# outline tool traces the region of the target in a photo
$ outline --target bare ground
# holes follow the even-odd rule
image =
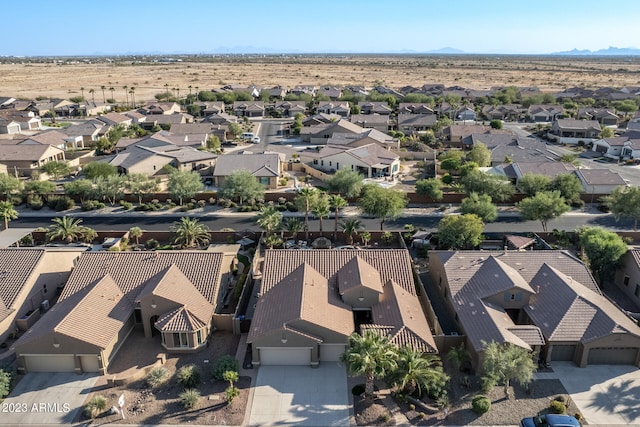
[[[208,90],[230,84],[292,87],[297,84],[316,85],[362,85],[370,87],[380,84],[397,89],[406,85],[419,86],[428,83],[439,83],[448,86],[459,86],[481,90],[502,86],[535,86],[544,91],[558,91],[568,87],[581,86],[591,87],[640,85],[640,58],[583,58],[516,56],[359,56],[222,57],[195,58],[185,57],[182,62],[169,64],[146,62],[118,61],[111,63],[53,63],[31,62],[27,59],[12,63],[0,63],[0,95],[33,99],[38,96],[64,98],[81,95],[83,87],[85,98],[100,101],[110,97],[124,104],[127,91],[134,87],[136,104],[153,99],[155,94],[178,87],[182,98],[192,91]]]

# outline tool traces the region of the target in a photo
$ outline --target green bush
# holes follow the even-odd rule
[[[0,399],[2,399],[6,397],[10,392],[11,388],[11,383],[12,381],[11,374],[2,369],[0,369]]]
[[[196,387],[200,384],[201,380],[201,374],[199,369],[196,365],[190,364],[182,367],[177,371],[176,376],[178,382],[186,389],[190,389]]]
[[[147,249],[152,250],[154,250],[158,248],[159,244],[159,242],[155,239],[148,239],[145,245]]]
[[[441,180],[443,184],[451,184],[453,181],[453,179],[450,174],[447,173],[442,176]]]
[[[228,371],[232,371],[239,372],[239,364],[236,358],[230,355],[226,355],[214,361],[212,368],[212,372],[211,372],[213,380],[223,380],[223,376],[224,372]]]
[[[286,205],[287,210],[290,212],[297,212],[298,210],[298,209],[293,202],[287,202]]]
[[[179,399],[184,409],[190,409],[194,408],[198,401],[200,397],[200,392],[195,389],[191,388],[187,389],[179,395]]]
[[[473,398],[472,403],[472,410],[477,414],[481,415],[489,411],[491,407],[491,401],[487,396],[483,395],[478,395]]]
[[[133,208],[133,204],[124,200],[120,200],[119,202],[120,206],[121,206],[126,210],[130,210]]]
[[[167,381],[168,377],[168,370],[163,367],[156,367],[147,374],[146,381],[148,385],[155,388],[161,385]]]
[[[31,209],[36,210],[41,210],[44,204],[43,198],[39,195],[35,194],[32,194],[27,197],[27,205],[31,207]]]
[[[67,196],[51,196],[47,201],[48,207],[56,211],[62,211],[66,210],[71,209],[75,206],[74,200]]]
[[[83,201],[81,204],[81,209],[84,211],[89,211],[99,209],[103,209],[105,206],[105,204],[101,202],[94,200],[86,200],[88,201]]]
[[[93,419],[97,417],[101,412],[105,410],[107,406],[107,402],[105,397],[100,395],[96,395],[90,399],[88,403],[84,407],[84,412],[86,416]]]
[[[553,400],[550,404],[550,409],[552,413],[559,414],[564,414],[566,411],[566,407],[565,403],[557,400]]]
[[[225,391],[225,399],[228,403],[232,403],[232,402],[235,398],[239,396],[239,389],[234,386],[229,386]]]

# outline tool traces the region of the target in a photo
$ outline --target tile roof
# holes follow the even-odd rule
[[[13,306],[16,299],[30,279],[33,273],[44,256],[46,250],[40,249],[2,249],[0,252],[0,321],[5,319],[9,312],[17,308]]]
[[[60,300],[64,300],[106,274],[110,275],[129,301],[133,303],[138,299],[139,294],[150,279],[174,264],[211,304],[215,304],[220,280],[223,254],[215,252],[194,251],[124,252],[106,252],[83,253],[80,257],[60,296]]]
[[[43,144],[37,143],[35,144],[0,144],[0,161],[37,161],[41,159],[46,155],[48,157],[54,154],[59,154],[64,152],[59,148]],[[55,150],[52,152],[49,150]]]
[[[247,170],[255,176],[277,176],[280,170],[280,160],[278,154],[235,154],[219,156],[214,169],[213,176],[228,176],[239,170]]]
[[[555,161],[543,161],[541,162],[517,162],[513,163],[514,167],[517,167],[522,175],[531,174],[545,175],[549,177],[554,178],[559,175],[564,174],[571,173],[576,170],[576,167],[570,163]]]
[[[595,129],[600,130],[601,128],[600,123],[594,120],[588,120],[566,119],[558,119],[557,124],[558,128],[565,129],[573,129],[584,130]]]
[[[350,289],[357,287],[364,287],[369,288],[380,293],[384,292],[379,272],[374,267],[358,256],[355,256],[340,269],[337,275],[338,288],[341,295]]]
[[[191,332],[203,329],[205,327],[210,323],[210,320],[205,319],[201,319],[185,307],[183,306],[164,314],[155,322],[154,326],[159,330],[163,332]]]
[[[612,171],[608,169],[580,169],[575,172],[582,177],[584,181],[587,185],[618,185],[623,186],[627,184],[622,177],[616,172]]]

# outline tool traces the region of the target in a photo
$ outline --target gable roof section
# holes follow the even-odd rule
[[[2,249],[0,252],[0,321],[4,320],[15,307],[13,307],[15,300],[22,291],[33,273],[37,268],[43,257],[45,252],[43,249]]]
[[[273,154],[240,154],[219,156],[214,169],[213,176],[229,176],[234,172],[240,170],[248,170],[253,176],[277,176],[279,169],[279,154],[271,153]]]
[[[338,271],[337,276],[338,288],[341,295],[353,288],[366,287],[380,293],[384,292],[379,272],[367,262],[358,256],[355,256],[349,261]]]
[[[155,322],[154,326],[159,330],[163,332],[177,332],[194,331],[199,330],[207,326],[209,322],[201,319],[186,307],[182,306],[172,311],[164,314]]]
[[[616,172],[612,171],[608,169],[579,169],[574,172],[578,174],[587,185],[613,185],[624,186],[628,183]]]

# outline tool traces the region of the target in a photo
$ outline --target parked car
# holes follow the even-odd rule
[[[260,142],[260,137],[257,136],[253,138],[252,142],[255,144],[261,143]]]
[[[581,425],[579,421],[575,417],[568,415],[550,414],[546,414],[548,415],[543,415],[532,417],[522,419],[520,423],[520,427],[580,427]]]

